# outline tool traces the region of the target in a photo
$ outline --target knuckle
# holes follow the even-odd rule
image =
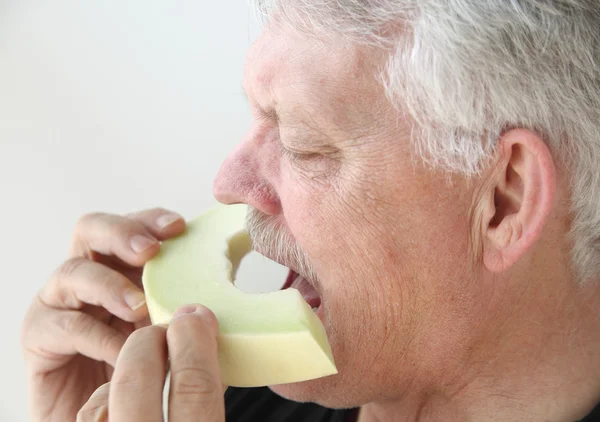
[[[99,268],[94,275],[94,282],[97,286],[98,291],[101,291],[105,293],[108,301],[115,303],[120,303],[122,300],[122,295],[125,290],[131,287],[131,283],[125,276],[120,273],[113,271],[108,268]]]
[[[168,209],[161,207],[156,207],[133,213],[127,215],[128,218],[133,221],[141,224],[147,227],[152,227],[156,226],[157,222],[157,218],[163,215],[179,215],[178,213]]]
[[[133,220],[129,219],[125,217],[116,217],[111,226],[110,233],[116,242],[127,242],[129,238],[136,234],[146,234],[145,230],[140,224]]]
[[[80,302],[76,297],[73,292],[68,289],[62,288],[63,286],[68,284],[68,282],[71,278],[76,277],[76,275],[88,261],[86,259],[78,257],[70,259],[64,262],[57,269],[53,275],[51,283],[55,291],[57,301],[62,308],[77,308],[81,306]]]
[[[88,333],[92,330],[95,320],[86,314],[79,312],[69,312],[58,319],[58,325],[61,331],[70,337],[78,337]]]
[[[56,279],[59,281],[69,278],[75,274],[79,268],[87,262],[87,260],[81,257],[78,257],[67,260],[57,269],[56,275]]]
[[[77,415],[76,422],[104,422],[108,421],[108,403],[96,402],[93,403],[89,402],[81,408]]]
[[[144,229],[137,221],[122,217],[118,217],[120,218],[115,222],[115,231],[118,233],[126,236],[139,233],[145,233]]]
[[[120,350],[124,343],[124,337],[119,331],[113,330],[103,336],[100,340],[100,350]]]
[[[173,382],[171,387],[173,394],[181,398],[189,397],[197,399],[203,397],[207,398],[212,397],[218,394],[221,388],[220,384],[215,378],[211,371],[206,368],[190,366],[186,366],[181,368],[172,368],[172,376]]]
[[[154,211],[151,209],[143,209],[145,210],[141,210],[125,214],[124,216],[129,222],[134,223],[143,223],[144,220],[148,218],[148,216]]]
[[[155,207],[148,210],[147,213],[154,216],[154,215],[158,215],[163,214],[171,212],[170,211],[162,207]]]
[[[86,226],[88,222],[102,217],[106,214],[99,212],[90,212],[92,213],[87,213],[82,215],[77,221],[76,226],[77,228],[81,228]]]
[[[100,212],[93,212],[91,213],[87,213],[81,216],[76,222],[75,227],[74,233],[75,237],[85,234],[91,222],[100,219],[104,218],[107,214]]]
[[[126,215],[121,215],[102,213],[99,212],[95,213],[89,213],[80,218],[76,226],[76,238],[85,239],[89,228],[91,225],[90,223],[101,219],[108,229],[108,235],[113,236],[122,237],[124,238],[135,233],[143,232],[143,228],[135,221]]]
[[[149,325],[151,326],[141,328],[133,332],[129,337],[128,341],[132,343],[140,343],[145,341],[149,339],[153,341],[159,342],[164,341],[166,329],[163,327],[156,325]]]

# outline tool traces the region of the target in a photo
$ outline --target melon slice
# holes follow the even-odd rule
[[[224,385],[238,387],[253,387],[282,384],[313,379],[337,373],[325,330],[321,322],[297,290],[292,288],[263,294],[248,294],[235,287],[233,280],[241,259],[252,250],[251,241],[245,229],[247,205],[219,205],[189,223],[186,232],[177,238],[163,242],[160,253],[145,266],[142,278],[151,319],[154,324],[169,323],[173,313],[182,305],[196,303],[206,306],[213,311],[219,322],[218,348],[222,381]]]

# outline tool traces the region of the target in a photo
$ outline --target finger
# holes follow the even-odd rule
[[[163,418],[162,407],[162,398],[167,369],[167,359],[166,328],[162,326],[152,326],[135,331],[127,341],[120,354],[112,377],[109,400],[110,422],[162,422]]]
[[[108,406],[110,383],[106,383],[98,388],[90,397],[84,406],[80,410],[77,415],[76,422],[108,422]]]
[[[171,211],[160,208],[151,209],[128,214],[127,217],[140,223],[154,236],[160,240],[165,240],[178,235],[184,232],[186,225],[185,221],[181,215]]]
[[[186,306],[177,312],[167,331],[167,340],[170,360],[171,378],[169,398],[169,422],[185,422],[198,419],[200,415],[203,422],[221,422],[225,420],[223,391],[221,383],[217,353],[217,340],[218,326],[216,318],[212,312],[203,306]]]
[[[88,314],[71,310],[58,310],[48,307],[38,299],[30,309],[23,324],[22,335],[23,349],[33,358],[41,358],[41,366],[48,365],[52,368],[56,367],[57,359],[69,359],[72,355],[80,354],[98,361],[102,361],[114,366],[117,360],[118,355],[126,340],[126,336],[119,331],[105,324]],[[45,368],[37,366],[36,370],[43,372]]]
[[[113,255],[127,264],[137,267],[141,267],[158,252],[160,248],[159,241],[140,222],[121,216],[99,213],[83,216],[76,225],[72,243],[71,253],[72,257],[91,257],[95,253],[105,255]]]
[[[123,275],[101,264],[81,258],[75,258],[67,261],[57,269],[50,281],[40,293],[40,299],[50,307],[69,309],[80,309],[87,305],[100,306],[116,316],[126,321],[135,322],[146,318],[148,314],[144,293],[133,283]]]
[[[109,318],[108,325],[122,333],[127,337],[133,333],[137,328],[137,323],[130,323],[123,320],[119,318]],[[151,324],[146,324],[149,325]]]

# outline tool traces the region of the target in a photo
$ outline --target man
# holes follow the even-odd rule
[[[244,83],[255,123],[225,163],[215,182],[215,195],[222,203],[248,203],[252,208],[249,223],[257,249],[301,274],[304,286],[317,292],[339,374],[306,382],[270,387],[280,400],[262,390],[234,390],[226,398],[228,415],[240,414],[240,420],[349,420],[356,414],[343,410],[307,417],[318,409],[360,409],[358,421],[561,421],[592,420],[600,395],[600,8],[593,0],[453,0],[304,1],[283,0],[257,5],[270,16],[264,34],[249,51]],[[185,229],[182,219],[161,209],[124,216],[89,215],[78,224],[70,257],[35,300],[23,326],[23,344],[30,371],[32,415],[35,420],[100,420],[109,413],[111,421],[160,421],[161,388],[169,355],[171,372],[170,421],[224,421],[225,410],[216,361],[216,319],[206,308],[190,306],[168,327],[143,327],[147,314],[139,286],[140,267],[160,249],[158,241],[178,235]],[[251,406],[242,399],[256,393]]]

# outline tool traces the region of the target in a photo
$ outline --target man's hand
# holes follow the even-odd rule
[[[69,259],[60,266],[48,283],[34,299],[22,325],[22,344],[29,376],[30,406],[31,421],[73,422],[78,412],[97,388],[110,380],[117,357],[127,338],[133,331],[149,324],[148,313],[141,288],[142,266],[160,250],[159,241],[173,237],[185,231],[185,223],[179,215],[160,209],[154,209],[123,217],[114,215],[96,214],[84,216],[76,227]]]
[[[149,422],[163,422],[163,391],[169,360],[171,375],[168,410],[168,422],[223,422],[225,418],[223,391],[221,386],[217,353],[217,338],[218,327],[216,318],[207,308],[200,306],[186,306],[178,311],[168,328],[164,326],[153,326],[140,329],[129,337],[118,358],[112,381],[99,388],[81,410],[78,415],[77,422]]]

